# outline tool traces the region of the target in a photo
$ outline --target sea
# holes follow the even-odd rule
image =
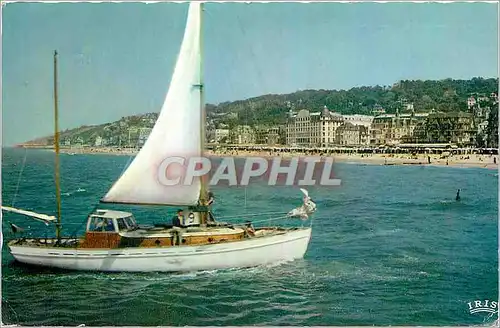
[[[298,187],[271,187],[257,182],[246,187],[214,187],[215,198],[214,211],[219,220],[236,223],[249,219],[259,224],[313,225],[312,239],[304,259],[263,267],[182,273],[109,273],[64,271],[27,267],[15,262],[4,244],[13,236],[9,222],[24,228],[34,235],[53,235],[53,227],[10,213],[3,215],[2,282],[2,323],[7,324],[32,325],[110,325],[167,326],[284,325],[301,326],[324,325],[489,325],[496,319],[495,315],[482,312],[470,313],[470,303],[479,300],[498,301],[498,171],[479,168],[462,168],[431,166],[394,166],[339,163],[334,165],[334,175],[343,181],[339,187],[310,187],[309,191],[319,210],[306,222],[296,219],[271,220],[302,204],[302,195]],[[66,234],[83,234],[87,217],[130,161],[132,157],[111,155],[61,155],[61,172],[63,227]],[[4,148],[2,158],[2,204],[55,215],[54,153],[48,151]],[[169,222],[176,208],[115,206],[111,208],[133,211],[139,223]],[[456,201],[455,195],[460,188],[461,201]]]

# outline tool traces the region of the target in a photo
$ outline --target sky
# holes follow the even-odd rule
[[[401,79],[468,79],[476,76],[498,77],[498,4],[486,3],[309,3],[251,3],[207,3],[204,14],[204,44],[205,96],[208,104],[244,99],[265,94],[282,94],[307,89],[345,89],[365,85],[391,85]],[[53,51],[57,49],[59,56],[59,105],[61,129],[115,121],[124,116],[159,111],[164,101],[184,32],[188,4],[184,3],[10,3],[2,9],[2,144],[7,146],[51,134],[53,129]]]

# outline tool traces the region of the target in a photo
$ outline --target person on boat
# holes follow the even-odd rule
[[[214,195],[210,190],[208,193],[208,200],[207,205],[209,206],[213,204],[214,200]]]
[[[251,222],[252,221],[246,221],[245,225],[245,229],[249,236],[255,236],[255,230]]]
[[[95,225],[92,230],[93,231],[102,231],[103,229],[104,224],[104,220],[102,219],[98,219],[97,223],[95,223]]]
[[[210,224],[215,224],[215,219],[212,212],[210,211],[209,210],[207,217],[207,223]]]
[[[113,221],[112,219],[108,219],[107,218],[106,223],[105,231],[115,231],[114,224],[113,225]]]
[[[176,217],[175,215],[172,219],[172,225],[175,227],[182,227],[183,215],[183,210],[181,209],[180,208],[177,212]]]

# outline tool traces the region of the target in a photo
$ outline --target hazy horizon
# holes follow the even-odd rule
[[[441,80],[449,78],[467,80],[475,77],[498,78],[497,4],[485,3],[389,3],[385,4],[371,3],[275,3],[269,4],[207,3],[204,21],[206,103],[214,104],[257,97],[266,94],[286,94],[308,89],[345,90],[360,86],[391,85],[401,80]],[[4,147],[52,134],[53,126],[52,83],[52,57],[54,48],[59,51],[60,126],[61,130],[116,121],[122,117],[159,111],[164,100],[184,31],[187,4],[165,3],[152,4],[134,3],[12,3],[3,7],[3,101],[2,130]]]

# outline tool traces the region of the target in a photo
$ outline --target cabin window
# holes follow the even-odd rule
[[[129,228],[126,223],[124,219],[122,218],[118,219],[117,220],[118,228],[120,231],[124,230],[128,230]]]
[[[89,231],[102,232],[111,232],[115,231],[115,228],[112,219],[96,217],[93,217],[89,225]]]
[[[129,229],[133,229],[137,228],[137,224],[133,216],[129,216],[131,217],[124,218],[124,220]]]

